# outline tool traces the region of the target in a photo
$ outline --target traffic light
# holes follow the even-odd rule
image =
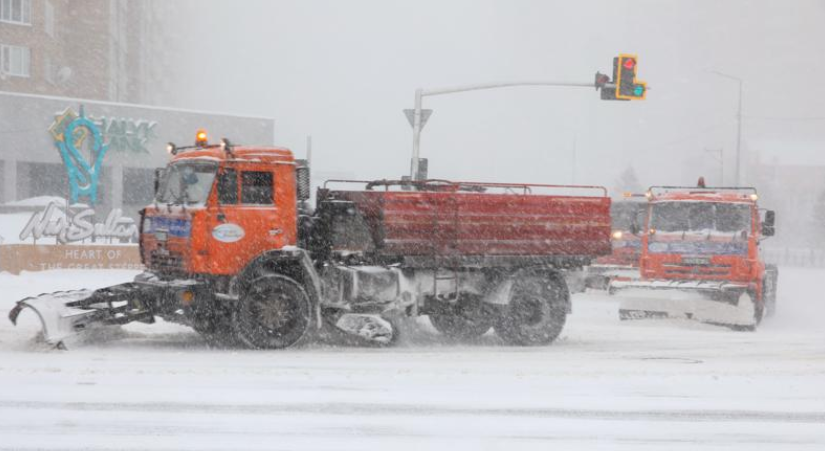
[[[614,58],[614,80],[616,87],[615,98],[626,100],[644,100],[646,92],[646,82],[636,81],[637,56],[631,55],[621,54],[618,58]]]

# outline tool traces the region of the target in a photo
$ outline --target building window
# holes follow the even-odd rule
[[[0,70],[3,74],[11,76],[26,77],[30,77],[30,52],[29,48],[25,47],[6,45],[0,45]]]
[[[30,25],[31,23],[31,0],[0,0],[0,21],[10,23]]]
[[[62,164],[56,163],[47,163],[17,162],[17,179],[18,199],[23,199],[44,196],[51,196],[61,198],[67,198],[69,195],[69,188],[66,170]]]
[[[122,204],[126,206],[143,206],[151,203],[154,197],[154,170],[142,168],[123,168],[122,189]]]

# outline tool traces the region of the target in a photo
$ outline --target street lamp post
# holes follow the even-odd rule
[[[710,153],[717,153],[719,158],[716,158],[719,163],[719,177],[718,186],[724,186],[724,148],[714,149],[707,149],[706,147],[705,152]]]
[[[559,82],[541,81],[521,81],[517,82],[512,82],[492,83],[451,87],[446,88],[424,89],[418,88],[415,93],[415,106],[412,117],[413,135],[413,145],[411,167],[411,180],[419,180],[419,165],[420,145],[422,126],[422,103],[423,97],[450,94],[478,90],[483,90],[521,86],[541,86],[564,87],[587,87],[592,88],[595,86],[593,82],[585,83]],[[608,84],[604,87],[611,88],[615,88],[615,85]]]
[[[742,104],[743,84],[743,80],[740,78],[716,71],[709,71],[712,73],[719,76],[733,80],[738,82],[738,99],[737,122],[736,160],[735,169],[735,177],[736,187],[741,185],[740,171],[741,161],[741,140],[742,118]]]

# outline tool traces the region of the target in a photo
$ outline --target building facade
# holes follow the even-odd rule
[[[240,144],[269,145],[273,143],[274,123],[273,119],[145,106],[163,99],[164,51],[169,46],[158,19],[176,7],[167,3],[132,0],[0,0],[0,203],[11,203],[33,198],[59,198],[91,205],[100,217],[117,208],[132,217],[153,198],[154,169],[167,163],[166,143],[191,144],[198,129],[205,128],[214,138],[227,137]]]
[[[0,0],[0,91],[134,103],[145,102],[147,85],[153,64],[152,53],[146,47],[157,41],[160,30],[153,29],[152,16],[155,12],[151,5],[142,1],[106,0]]]
[[[79,197],[78,202],[96,204],[96,209],[104,213],[113,208],[121,208],[130,216],[136,216],[138,209],[152,201],[154,169],[165,165],[169,159],[165,143],[174,142],[180,145],[192,145],[197,129],[205,129],[214,138],[226,137],[239,144],[268,145],[273,144],[274,122],[271,118],[241,116],[69,98],[0,92],[0,199],[5,203],[30,198],[48,196],[70,199],[72,178],[70,173],[72,164],[86,177],[90,169],[97,174],[97,198],[92,202],[87,194]],[[92,132],[86,129],[74,129],[74,139],[68,139],[67,125],[82,116],[88,119]],[[99,166],[95,167],[100,153]]]

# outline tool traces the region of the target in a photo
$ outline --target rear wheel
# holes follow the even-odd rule
[[[434,312],[429,315],[430,321],[434,328],[444,335],[454,339],[470,339],[478,337],[486,333],[493,326],[494,316],[487,310],[485,305],[479,296],[466,293],[462,293],[455,305],[446,306],[438,312]]]
[[[510,302],[494,326],[498,335],[508,343],[518,345],[542,345],[550,343],[558,337],[564,326],[567,314],[566,303],[569,298],[569,293],[563,280],[557,277],[548,278],[539,274],[530,274],[516,279],[511,290]]]
[[[235,315],[234,326],[238,340],[248,347],[262,349],[279,349],[291,346],[303,338],[308,332],[313,322],[311,301],[303,288],[294,280],[278,275],[265,275],[250,282],[241,298]]]

